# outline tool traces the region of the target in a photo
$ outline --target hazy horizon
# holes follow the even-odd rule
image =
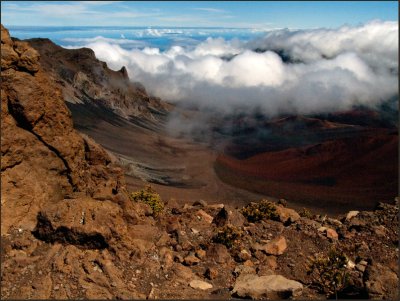
[[[323,27],[339,27],[343,25],[357,25],[371,20],[392,21],[398,21],[398,1],[392,1],[298,1],[292,2],[276,1],[136,1],[7,1],[1,1],[1,16],[3,24],[7,26],[21,25],[28,26],[153,26],[166,27],[170,26],[179,27],[223,27],[272,29],[281,28],[296,28],[301,29]]]

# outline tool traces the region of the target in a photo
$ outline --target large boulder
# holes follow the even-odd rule
[[[58,242],[78,245],[85,248],[92,249],[103,249],[108,247],[127,232],[127,225],[122,217],[122,209],[116,204],[110,201],[104,201],[100,202],[87,197],[86,199],[69,199],[48,206],[39,213],[37,226],[34,232],[37,237],[45,241],[53,243]]]
[[[245,274],[245,275],[238,277],[236,281],[232,292],[233,294],[243,298],[260,299],[285,299],[300,296],[302,292],[303,288],[302,284],[294,280],[290,280],[280,275],[259,276],[251,274]]]

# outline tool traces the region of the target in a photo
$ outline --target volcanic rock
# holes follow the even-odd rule
[[[257,243],[251,247],[255,250],[259,250],[263,251],[267,254],[272,255],[279,255],[283,254],[287,247],[286,239],[282,236],[280,236],[276,238],[265,244],[261,244]]]
[[[349,211],[346,216],[345,219],[347,221],[348,221],[352,218],[358,215],[359,213],[359,211]]]
[[[231,261],[231,256],[227,249],[224,245],[220,244],[214,244],[210,246],[209,247],[207,251],[207,258],[221,264],[223,263],[227,263]]]
[[[1,30],[2,41],[2,76],[1,95],[2,107],[1,130],[2,134],[1,145],[2,155],[1,164],[2,233],[6,233],[13,226],[33,230],[36,224],[36,217],[41,208],[48,204],[52,204],[67,198],[86,196],[104,200],[114,200],[118,194],[125,190],[122,175],[122,169],[112,164],[110,159],[106,152],[92,140],[77,133],[73,128],[70,112],[65,105],[60,91],[41,68],[38,53],[25,42],[12,41],[7,30],[2,25]]]
[[[163,114],[169,110],[168,104],[161,101],[157,98],[149,96],[143,86],[137,83],[131,82],[126,68],[122,67],[120,71],[114,71],[108,68],[106,63],[99,61],[95,56],[93,50],[88,48],[74,49],[66,49],[59,46],[47,39],[37,38],[25,41],[31,45],[30,49],[36,49],[40,54],[40,63],[45,71],[53,77],[59,85],[63,99],[69,103],[81,105],[90,104],[100,105],[113,111],[120,116],[127,119],[131,116],[137,116],[143,119],[154,120],[158,114]]]
[[[334,229],[328,228],[326,231],[326,235],[329,239],[336,240],[338,239],[338,234]]]
[[[198,280],[192,280],[189,284],[192,288],[197,289],[205,290],[210,289],[213,287],[212,285],[204,281]]]
[[[211,280],[215,279],[218,276],[219,272],[218,274],[218,269],[214,268],[215,267],[211,267],[207,268],[204,275],[207,279]]]
[[[216,224],[217,227],[222,227],[229,224],[234,226],[237,227],[242,227],[245,221],[245,217],[237,210],[228,206],[224,206],[218,213],[214,218],[212,222]]]
[[[260,299],[286,299],[291,297],[295,297],[301,295],[303,289],[303,285],[296,281],[288,279],[280,275],[259,276],[250,274],[245,274],[237,279],[234,286],[232,293],[238,296],[243,298]]]
[[[283,223],[292,223],[300,219],[300,216],[295,210],[278,205],[279,206],[275,206],[277,215],[279,216],[279,220]]]
[[[184,258],[184,264],[189,266],[198,264],[200,261],[200,259],[196,257],[196,256],[192,254],[193,255],[188,255],[188,256]]]
[[[381,299],[389,292],[388,299],[397,300],[399,296],[398,284],[399,286],[399,279],[397,275],[389,268],[380,264],[370,265],[366,268],[365,273],[365,286],[367,290],[369,297],[373,299]]]
[[[200,219],[199,220],[206,222],[204,223],[210,223],[208,224],[212,223],[213,219],[212,216],[211,216],[203,210],[201,209],[196,212],[196,216]]]
[[[127,231],[127,226],[122,218],[121,209],[118,205],[109,201],[99,202],[89,198],[85,199],[74,199],[64,200],[55,204],[48,206],[39,213],[37,227],[34,232],[37,237],[45,241],[52,242],[60,242],[73,244],[83,246],[89,248],[107,248],[115,237],[115,234],[124,235]]]

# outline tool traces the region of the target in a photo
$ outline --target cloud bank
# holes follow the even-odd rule
[[[398,23],[374,21],[357,27],[342,27],[337,29],[291,30],[279,30],[266,33],[264,37],[248,42],[244,42],[236,39],[210,38],[194,46],[174,46],[164,51],[157,48],[124,49],[117,43],[99,39],[84,46],[94,49],[98,58],[107,62],[111,68],[118,69],[126,65],[131,79],[142,83],[150,93],[172,102],[194,105],[200,108],[225,113],[229,113],[239,110],[249,111],[257,109],[270,116],[285,113],[293,114],[302,113],[317,113],[348,109],[355,105],[374,106],[398,94]]]

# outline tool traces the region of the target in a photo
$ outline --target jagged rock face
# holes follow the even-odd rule
[[[47,39],[31,39],[26,41],[40,53],[40,62],[46,72],[52,75],[62,90],[64,100],[73,103],[89,103],[100,104],[112,110],[119,115],[125,118],[132,116],[139,116],[142,118],[155,119],[154,113],[158,114],[162,114],[169,110],[169,105],[154,97],[150,97],[142,85],[137,83],[130,82],[126,68],[122,67],[120,71],[114,71],[108,68],[106,63],[98,60],[95,56],[93,50],[87,48],[75,49],[65,49],[55,44]]]
[[[24,42],[12,41],[7,30],[1,26],[1,110],[1,179],[2,233],[6,233],[12,226],[33,230],[36,224],[36,216],[43,205],[54,203],[63,199],[81,196],[86,196],[102,199],[111,199],[123,189],[122,171],[111,164],[111,160],[104,150],[90,139],[82,136],[74,130],[70,112],[66,106],[61,93],[40,66],[38,52]]]

